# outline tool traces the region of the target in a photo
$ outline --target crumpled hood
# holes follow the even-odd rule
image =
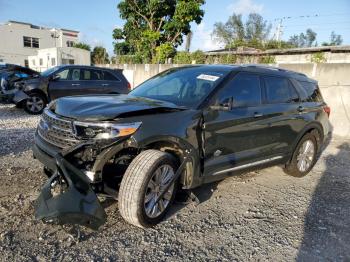
[[[50,107],[50,110],[61,116],[81,120],[88,120],[92,121],[97,120],[112,120],[118,117],[134,116],[137,111],[138,115],[142,115],[142,112],[146,113],[152,110],[162,109],[177,110],[183,109],[169,102],[150,99],[142,97],[137,97],[129,95],[96,95],[92,96],[73,96],[60,98],[54,101]]]

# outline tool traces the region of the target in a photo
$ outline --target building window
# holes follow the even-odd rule
[[[36,65],[35,60],[34,58],[32,61],[33,66],[35,66]]]
[[[43,64],[43,60],[44,59],[40,58],[39,61],[40,66],[44,65]]]
[[[54,66],[56,65],[56,59],[55,58],[51,58],[51,65]]]
[[[68,64],[74,64],[74,59],[62,59],[62,64],[65,64],[63,65]]]
[[[25,67],[29,67],[29,63],[28,59],[25,59],[24,62]]]
[[[68,47],[73,47],[74,45],[74,41],[68,41],[66,42],[67,46]]]
[[[23,41],[24,47],[39,48],[39,38],[29,37],[24,36],[23,39]]]

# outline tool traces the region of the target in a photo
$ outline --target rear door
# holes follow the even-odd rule
[[[122,75],[118,76],[106,70],[103,70],[103,80],[101,84],[101,85],[103,89],[106,93],[123,94],[125,94],[129,92],[128,85],[127,81],[125,79]]]
[[[305,121],[301,115],[302,107],[299,95],[294,86],[288,78],[277,76],[263,76],[264,95],[262,112],[268,121],[269,142],[272,155],[284,156],[290,153],[292,150],[291,146],[297,137],[299,132],[305,125]]]
[[[204,171],[204,175],[214,177],[221,174],[225,170],[238,167],[253,162],[257,161],[270,155],[270,136],[268,130],[268,122],[263,114],[261,81],[259,75],[252,73],[240,72],[220,90],[214,99],[216,100],[215,104],[223,105],[228,104],[229,99],[233,99],[233,105],[232,109],[226,110],[214,110],[209,108],[204,114]]]

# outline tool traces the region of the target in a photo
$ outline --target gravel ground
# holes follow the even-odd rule
[[[120,216],[115,202],[104,203],[107,209],[108,221],[98,232],[82,229],[78,238],[76,228],[46,225],[33,219],[33,204],[45,179],[40,162],[33,159],[30,149],[33,139],[34,130],[39,118],[28,115],[11,105],[0,105],[0,261],[40,261],[55,260],[74,261],[78,259],[84,261],[155,261],[196,260],[200,261],[217,260],[223,261],[248,260],[268,260],[281,261],[287,260],[312,261],[327,260],[350,261],[350,175],[350,141],[333,138],[311,173],[303,178],[295,178],[285,175],[279,167],[270,168],[236,177],[229,178],[223,181],[205,186],[195,191],[201,202],[198,206],[193,203],[185,205],[176,204],[172,209],[167,219],[155,228],[144,230],[128,225]]]

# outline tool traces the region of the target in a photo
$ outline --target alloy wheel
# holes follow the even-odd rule
[[[28,110],[34,113],[40,112],[44,107],[44,103],[45,104],[42,98],[34,95],[34,96],[29,97],[26,101],[26,106]]]
[[[315,146],[313,142],[310,140],[306,140],[302,145],[299,150],[297,158],[297,168],[298,168],[300,172],[305,172],[309,169],[312,164],[314,157],[315,150]]]
[[[157,169],[152,176],[147,186],[144,201],[144,206],[147,217],[153,218],[157,217],[162,214],[169,204],[174,193],[174,184],[172,184],[164,195],[160,198],[158,202],[156,202],[160,195],[169,184],[174,176],[175,175],[174,170],[170,165],[164,164],[157,168]]]

